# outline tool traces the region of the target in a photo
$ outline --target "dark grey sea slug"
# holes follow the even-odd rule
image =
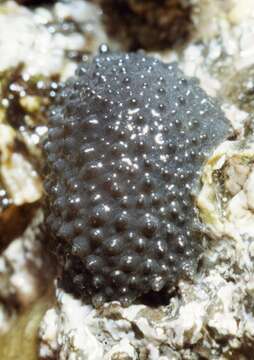
[[[139,53],[110,53],[105,51],[89,62],[80,65],[74,77],[61,88],[58,101],[51,114],[47,141],[45,145],[48,170],[48,177],[45,185],[49,201],[49,213],[47,224],[54,235],[59,262],[62,270],[61,283],[65,288],[79,296],[91,297],[96,306],[108,300],[119,300],[125,305],[141,295],[149,292],[172,288],[179,280],[192,274],[196,269],[200,246],[193,224],[196,214],[191,193],[192,188],[199,178],[201,168],[209,153],[228,135],[229,125],[219,107],[204,92],[198,85],[196,79],[188,78],[178,69],[177,64],[165,64],[158,60]]]

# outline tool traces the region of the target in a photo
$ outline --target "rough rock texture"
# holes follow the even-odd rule
[[[92,0],[96,3],[101,5],[104,13],[104,22],[109,33],[112,37],[116,37],[123,43],[126,48],[134,50],[139,48],[152,49],[161,49],[181,43],[188,37],[192,27],[191,20],[191,13],[192,7],[190,1],[182,0],[164,0],[160,1],[154,0],[143,1],[135,0]]]
[[[253,210],[253,167],[254,159],[253,132],[250,131],[249,124],[253,123],[253,97],[251,91],[253,79],[253,51],[254,5],[252,0],[238,1],[197,1],[195,23],[198,29],[198,42],[191,42],[179,52],[168,51],[157,55],[166,61],[178,60],[181,68],[187,75],[199,77],[203,88],[211,95],[220,97],[227,115],[238,135],[238,140],[222,143],[208,161],[202,173],[203,188],[197,200],[204,225],[211,236],[204,254],[203,266],[193,283],[181,280],[178,294],[172,298],[169,306],[163,306],[158,309],[142,306],[133,305],[124,310],[118,303],[113,303],[96,312],[91,306],[85,305],[62,291],[57,290],[57,303],[46,316],[43,323],[41,357],[53,359],[53,351],[57,351],[61,360],[68,356],[92,359],[93,354],[100,354],[103,346],[102,359],[117,359],[121,358],[159,360],[186,359],[247,360],[252,359],[254,344],[253,290],[253,231],[254,227]],[[86,354],[86,339],[92,337],[94,349],[92,353]],[[73,323],[79,314],[87,313],[82,329],[79,323]],[[57,327],[52,328],[50,318],[55,320]]]
[[[0,249],[1,252],[16,236],[22,234],[32,217],[36,207],[36,203],[42,194],[42,184],[37,172],[27,158],[21,153],[13,149],[15,142],[15,131],[8,125],[0,124],[0,138],[2,142],[0,147],[0,151],[2,150],[0,157],[0,164],[1,168],[0,173],[1,177],[0,188],[0,232],[1,234]]]
[[[167,51],[156,54],[167,61],[177,60],[184,73],[199,78],[206,92],[221,99],[226,114],[242,140],[223,144],[208,162],[202,173],[204,186],[199,201],[203,222],[214,239],[207,242],[208,249],[204,256],[204,266],[193,282],[181,281],[178,290],[167,307],[153,308],[143,305],[124,308],[114,302],[103,311],[98,311],[57,289],[57,302],[46,316],[41,333],[41,359],[90,359],[97,355],[96,360],[142,359],[167,360],[178,359],[251,360],[254,349],[253,312],[253,165],[253,143],[251,125],[253,121],[253,97],[251,88],[253,79],[254,7],[253,0],[193,0],[192,18],[197,34],[178,52]],[[72,36],[73,25],[76,33],[80,33],[74,24],[79,18],[82,29],[86,28],[85,47],[89,52],[107,37],[102,34],[97,10],[83,1],[58,2],[53,6],[25,9],[9,2],[0,8],[0,25],[1,69],[9,70],[9,65],[16,67],[20,61],[24,61],[29,74],[43,70],[43,76],[57,72],[63,79],[73,74],[77,60],[84,55],[79,49],[84,43],[79,36]],[[0,338],[0,359],[38,360],[35,354],[36,338],[35,329],[27,319],[25,312],[21,317],[22,327],[20,327],[20,318],[15,316],[16,309],[8,296],[0,304],[0,331],[5,331],[12,322],[13,327],[11,332]],[[1,272],[1,283],[10,275],[6,288],[14,289],[14,294],[22,294],[28,288],[33,289],[32,296],[40,291],[40,284],[25,271],[19,271],[27,262],[22,263],[21,258],[27,258],[35,252],[26,243],[25,247],[12,245],[5,257],[11,261],[17,256],[17,264],[6,267],[6,276]],[[38,149],[39,133],[34,132],[26,137],[33,150]],[[29,193],[26,185],[31,182],[18,182],[24,187],[17,194]],[[23,218],[23,211],[18,215],[8,212],[13,221]],[[31,314],[32,321],[37,318],[40,311],[36,308]],[[1,191],[1,202],[6,203],[6,193]],[[2,245],[2,236],[7,231],[5,226],[4,231],[0,230]],[[25,310],[21,305],[29,302],[18,303],[18,308]],[[30,98],[25,105],[35,104]],[[94,348],[87,353],[92,342]],[[42,259],[36,250],[37,259]],[[65,20],[76,18],[74,22]],[[16,325],[20,330],[17,336]],[[35,60],[39,66],[34,68]],[[31,340],[34,335],[33,346]]]
[[[49,196],[50,212],[47,223],[56,239],[59,259],[63,260],[63,286],[79,295],[92,295],[94,302],[98,305],[106,300],[119,300],[126,304],[146,292],[170,288],[181,278],[194,273],[201,244],[193,224],[195,213],[191,197],[191,192],[198,179],[200,168],[213,147],[228,135],[228,123],[221,111],[196,84],[196,79],[188,79],[180,72],[175,64],[167,65],[150,57],[132,53],[120,54],[107,52],[98,56],[91,62],[80,65],[76,77],[70,80],[61,90],[57,107],[53,109],[49,125],[48,140],[45,145],[49,172],[45,186]]]
[[[21,63],[25,63],[24,72],[27,76],[35,75],[40,76],[60,75],[63,79],[73,74],[73,69],[76,65],[77,59],[80,60],[85,53],[89,53],[95,51],[100,44],[108,40],[100,25],[100,12],[97,7],[82,0],[75,0],[70,2],[57,2],[52,8],[48,9],[40,7],[36,8],[33,12],[29,9],[22,6],[18,6],[15,2],[9,1],[1,5],[0,18],[0,51],[1,55],[0,66],[0,71],[15,67]],[[8,38],[8,42],[4,40]]]
[[[8,310],[3,308],[0,318],[8,315],[11,319],[15,320],[15,308],[24,309],[39,297],[47,287],[48,281],[52,278],[54,267],[49,264],[49,258],[42,246],[41,239],[42,233],[39,227],[43,221],[43,214],[41,210],[37,210],[34,215],[33,219],[23,234],[13,240],[5,250],[0,254],[0,299],[3,304],[8,304]],[[0,321],[0,333],[5,332],[12,323]]]

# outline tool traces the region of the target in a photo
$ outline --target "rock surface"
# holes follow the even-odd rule
[[[113,302],[98,310],[71,297],[56,288],[56,304],[46,314],[41,324],[40,337],[40,359],[93,359],[95,353],[98,360],[135,359],[163,360],[180,359],[250,360],[253,353],[254,341],[253,299],[254,294],[253,243],[253,101],[252,89],[254,57],[253,52],[254,6],[252,0],[239,1],[235,0],[193,0],[192,18],[195,30],[193,36],[185,46],[177,51],[168,50],[155,54],[167,62],[178,60],[185,74],[198,77],[206,92],[221,99],[223,107],[238,136],[234,142],[221,144],[214,155],[209,159],[203,172],[203,185],[197,200],[202,218],[210,238],[207,244],[200,273],[192,283],[182,281],[177,292],[172,295],[169,305],[153,308],[146,305],[133,305],[126,309]],[[37,75],[37,70],[17,42],[17,34],[23,39],[25,49],[29,49],[35,34],[48,52],[48,57],[35,40],[31,53],[33,59],[39,58],[44,77],[50,78],[55,71],[63,80],[74,73],[77,58],[84,56],[84,38],[75,30],[68,36],[55,30],[55,19],[66,19],[70,13],[81,22],[85,19],[87,33],[86,44],[89,52],[90,35],[94,34],[99,43],[107,38],[100,23],[100,15],[85,1],[78,1],[74,7],[58,2],[52,7],[29,8],[19,7],[13,2],[1,3],[0,14],[0,43],[1,53],[0,66],[4,71],[11,63],[14,67],[21,61],[26,61],[25,72]],[[3,281],[0,310],[0,331],[7,331],[16,313],[10,302],[10,288],[18,297],[20,306],[28,303],[39,290],[31,273],[26,271],[29,255],[36,254],[41,261],[36,248],[24,246],[24,237],[17,236],[17,244],[6,242],[0,262],[2,267],[1,277]],[[8,135],[17,130],[5,119],[3,125],[8,127]],[[9,199],[1,183],[1,203]],[[18,355],[22,356],[23,337],[19,336]],[[34,354],[24,355],[26,360],[36,358]],[[29,97],[25,102],[26,106],[33,105]],[[97,47],[97,42],[92,42],[92,53]],[[32,143],[37,137],[26,137]],[[24,158],[33,168],[34,163]],[[52,44],[59,48],[58,55]],[[28,148],[36,152],[37,146]],[[13,213],[4,213],[12,218]],[[1,126],[3,117],[0,109]],[[60,68],[53,68],[57,62]],[[18,31],[13,31],[14,23]],[[27,194],[27,186],[22,193]],[[92,351],[87,351],[93,343]],[[53,18],[53,30],[50,25]],[[31,237],[27,229],[26,236]],[[11,334],[14,339],[15,330]],[[5,352],[3,358],[8,359]],[[39,263],[35,268],[40,269]]]
[[[254,6],[249,2],[242,4],[233,1],[229,1],[222,5],[217,2],[200,2],[200,12],[195,21],[200,27],[200,32],[196,35],[200,42],[194,41],[177,53],[171,51],[157,54],[166,61],[178,60],[185,73],[199,78],[203,87],[212,95],[221,97],[224,109],[236,132],[236,141],[223,142],[207,162],[202,175],[202,187],[196,200],[200,211],[200,215],[209,237],[203,259],[203,264],[199,274],[192,283],[183,281],[179,285],[178,293],[172,296],[169,305],[155,309],[145,305],[133,305],[124,310],[118,303],[111,303],[96,311],[89,305],[83,304],[58,289],[56,290],[57,304],[45,317],[40,334],[42,341],[41,358],[46,352],[50,358],[57,347],[60,352],[59,359],[65,359],[67,353],[76,358],[79,350],[79,358],[92,359],[93,354],[86,355],[85,336],[81,347],[77,346],[80,333],[75,326],[71,324],[72,332],[64,331],[66,322],[72,324],[71,308],[77,313],[78,307],[88,314],[84,320],[82,331],[89,331],[99,355],[103,346],[102,359],[197,359],[201,358],[210,359],[248,359],[254,345],[254,318],[252,312],[253,282],[254,276],[252,243],[254,226],[253,215],[253,136],[249,129],[252,120],[251,105],[246,106],[243,97],[246,93],[246,85],[239,87],[240,97],[232,97],[227,79],[234,76],[236,69],[243,71],[245,84],[251,73],[252,59],[250,55],[253,48],[250,29],[253,23]],[[51,340],[47,331],[51,328],[48,316],[54,317],[57,325],[51,333]],[[211,22],[208,16],[210,8],[221,16]],[[66,350],[62,344],[65,335],[74,346],[68,345]],[[249,91],[247,99],[249,105],[252,98]],[[249,9],[247,14],[245,6]]]

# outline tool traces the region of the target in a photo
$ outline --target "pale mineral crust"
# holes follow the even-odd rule
[[[12,324],[16,321],[17,311],[23,311],[43,294],[50,283],[54,272],[54,268],[50,263],[50,258],[41,244],[42,232],[40,227],[43,222],[43,214],[41,210],[36,210],[33,214],[32,220],[30,220],[26,230],[18,236],[16,236],[0,255],[0,297],[2,305],[0,311],[0,334],[5,333]]]
[[[252,33],[254,8],[250,1],[243,2],[227,1],[222,4],[218,2],[196,2],[196,10],[201,10],[195,18],[195,24],[199,25],[200,31],[195,35],[198,42],[191,42],[179,52],[168,51],[155,54],[165,61],[179,60],[182,71],[191,76],[196,76],[200,79],[202,87],[212,96],[219,96],[222,101],[225,112],[236,132],[236,140],[222,143],[208,161],[202,173],[202,187],[197,199],[200,215],[209,237],[203,259],[203,267],[193,283],[182,281],[177,294],[171,298],[170,304],[156,309],[143,305],[133,305],[124,310],[117,302],[106,305],[102,310],[95,312],[91,306],[83,304],[58,289],[56,293],[57,305],[46,315],[40,335],[43,342],[41,357],[45,358],[45,351],[51,359],[54,349],[58,349],[60,359],[64,359],[67,353],[74,357],[79,353],[80,357],[87,358],[93,354],[86,354],[85,335],[81,335],[84,339],[79,347],[78,335],[81,327],[73,325],[70,309],[78,313],[77,307],[88,312],[81,331],[90,330],[95,345],[95,352],[100,355],[102,345],[104,351],[100,359],[111,359],[118,358],[167,360],[172,359],[251,359],[254,343],[254,319],[252,309],[254,269],[253,264],[253,175],[254,143],[251,129],[252,119],[252,86],[253,48]],[[70,331],[64,331],[66,323],[71,324],[72,331],[65,341],[66,349],[61,342]],[[54,329],[50,326],[49,315],[56,320],[57,325]],[[52,329],[51,339],[47,330]],[[216,13],[217,19],[210,15]]]
[[[177,60],[185,74],[199,78],[203,88],[209,95],[219,97],[227,116],[236,131],[237,141],[220,145],[209,160],[202,174],[203,187],[197,199],[203,221],[212,240],[208,240],[201,273],[193,282],[181,282],[178,293],[173,294],[170,304],[156,309],[145,305],[133,305],[125,310],[117,303],[113,303],[98,311],[61,291],[56,289],[56,303],[45,316],[40,332],[40,359],[75,359],[117,360],[144,359],[164,360],[179,359],[248,360],[252,358],[254,345],[253,294],[253,154],[252,121],[253,44],[253,0],[217,0],[192,0],[191,21],[193,25],[188,42],[178,51],[166,50],[155,54],[167,62]],[[16,68],[20,62],[26,62],[26,73],[49,77],[56,72],[63,80],[74,74],[77,59],[83,58],[82,48],[94,53],[98,45],[108,39],[100,22],[100,12],[83,1],[76,1],[74,7],[66,2],[56,2],[54,6],[29,8],[19,7],[13,2],[1,1],[0,22],[0,47],[1,53],[0,64],[1,70],[8,71],[10,66]],[[16,324],[14,307],[10,307],[8,290],[12,289],[15,298],[29,300],[18,304],[27,304],[39,290],[27,267],[27,262],[22,261],[35,253],[39,262],[43,258],[30,247],[24,246],[23,237],[18,237],[17,245],[3,246],[6,250],[1,258],[1,276],[3,287],[0,309],[0,331],[6,331],[11,323]],[[68,36],[57,23],[70,17],[77,19],[86,30],[85,45],[83,37],[79,37],[79,31],[70,31]],[[38,143],[41,133],[34,133],[36,137],[26,136],[33,154],[38,154]],[[17,194],[28,200],[27,184],[34,184],[31,178],[27,179]],[[10,134],[17,131],[8,123],[4,123],[7,134],[3,139],[8,140]],[[4,204],[8,203],[10,198],[2,186],[0,197]],[[38,103],[29,98],[22,104],[31,109]],[[18,355],[28,360],[20,346]],[[31,161],[22,155],[22,163]],[[118,48],[123,48],[123,43],[117,43]],[[28,168],[34,168],[33,161]],[[1,126],[3,117],[0,110]],[[8,216],[18,219],[8,212]],[[7,271],[6,260],[10,265]],[[21,47],[17,38],[22,40]],[[72,21],[68,28],[73,28]],[[30,50],[31,59],[27,58]],[[32,331],[28,325],[27,332]]]

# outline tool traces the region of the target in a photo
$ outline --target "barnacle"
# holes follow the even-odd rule
[[[119,300],[126,305],[144,293],[169,289],[181,278],[189,276],[195,271],[200,250],[200,245],[194,224],[197,217],[191,192],[198,180],[201,167],[210,152],[228,134],[229,126],[222,112],[197,84],[196,79],[186,78],[175,63],[165,64],[158,60],[139,53],[110,53],[104,45],[100,54],[92,60],[80,65],[75,76],[63,85],[51,114],[47,141],[44,146],[47,158],[48,174],[45,186],[49,200],[49,215],[46,222],[55,238],[54,244],[62,271],[61,284],[68,290],[80,296],[91,296],[96,306],[107,300]]]

